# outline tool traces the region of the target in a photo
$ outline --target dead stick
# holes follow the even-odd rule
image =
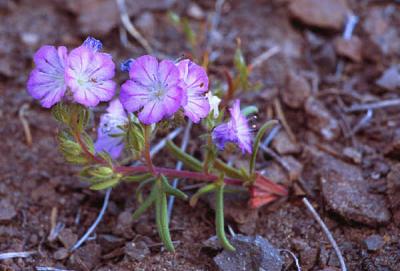
[[[302,200],[306,207],[321,227],[334,249],[337,256],[339,260],[341,268],[342,271],[347,271],[346,265],[344,259],[340,250],[333,236],[326,225],[321,218],[310,202],[308,200],[305,196]]]

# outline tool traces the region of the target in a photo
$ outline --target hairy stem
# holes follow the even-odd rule
[[[144,134],[145,141],[144,152],[143,154],[147,164],[149,172],[155,175],[156,172],[155,172],[151,157],[150,151],[151,131],[151,126],[149,125],[145,125]]]
[[[184,170],[179,170],[168,168],[154,167],[154,171],[156,175],[163,175],[167,177],[187,178],[188,179],[204,181],[212,182],[218,180],[218,176],[196,172]],[[114,168],[115,172],[123,174],[127,174],[144,173],[148,172],[148,166],[132,166],[128,167],[124,166],[119,166]],[[244,182],[239,179],[229,178],[225,178],[224,181],[227,184],[236,185],[240,185]]]

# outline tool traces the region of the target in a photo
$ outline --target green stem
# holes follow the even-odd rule
[[[235,249],[230,243],[226,236],[224,226],[224,207],[223,198],[224,188],[224,184],[222,184],[217,187],[216,192],[216,212],[215,210],[216,219],[215,217],[216,223],[216,230],[217,236],[223,248],[229,251],[235,251]]]
[[[151,157],[150,150],[151,132],[151,125],[145,125],[144,134],[145,146],[143,155],[145,159],[150,173],[154,174],[155,176],[155,172]]]
[[[167,141],[166,146],[169,151],[174,155],[176,159],[180,161],[187,167],[193,170],[197,171],[201,171],[202,169],[202,165],[200,161],[185,152],[171,141]]]

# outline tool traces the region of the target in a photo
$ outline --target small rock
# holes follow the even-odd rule
[[[139,261],[143,260],[146,256],[150,254],[150,251],[146,243],[142,241],[136,242],[132,242],[134,241],[126,243],[125,248],[125,254],[129,256],[131,258],[135,260]]]
[[[386,206],[385,198],[381,195],[369,193],[369,184],[363,177],[360,168],[344,162],[324,153],[314,150],[312,152],[313,156],[313,164],[319,168],[319,174],[321,178],[322,193],[329,209],[339,214],[347,220],[354,221],[371,226],[376,226],[386,224],[390,221],[390,213]]]
[[[394,91],[400,88],[400,65],[394,65],[384,71],[383,75],[376,81],[376,84],[381,87],[385,89],[390,91]]]
[[[284,103],[290,107],[296,109],[303,107],[306,100],[311,94],[311,89],[310,85],[306,79],[293,71],[287,73],[286,87],[282,89],[281,95]]]
[[[29,46],[33,47],[37,45],[39,43],[40,39],[39,35],[35,34],[37,33],[28,32],[24,32],[20,34],[20,35],[22,42]]]
[[[120,247],[124,244],[125,240],[116,236],[108,234],[100,234],[98,240],[99,244],[101,245],[102,251],[106,253],[111,251],[119,247]]]
[[[100,245],[92,243],[89,243],[79,249],[70,256],[69,259],[68,264],[69,262],[69,267],[78,270],[95,270],[94,268],[100,263],[101,257],[101,249]]]
[[[277,183],[289,184],[289,180],[288,175],[284,169],[279,165],[275,162],[270,162],[262,172],[263,175],[269,179],[272,180]]]
[[[357,149],[350,147],[345,147],[343,150],[343,155],[351,161],[357,164],[360,164],[362,160],[362,153],[357,150]]]
[[[127,238],[128,238],[132,237],[133,233],[132,227],[134,222],[132,216],[132,212],[130,211],[125,211],[121,213],[120,213],[117,220],[117,224],[113,231],[114,233],[118,235],[122,235]]]
[[[280,155],[297,154],[301,151],[301,147],[290,139],[288,135],[285,131],[280,131],[275,137],[272,142],[271,144],[272,146]]]
[[[305,110],[307,114],[308,118],[307,124],[310,129],[314,131],[319,133],[325,140],[330,141],[334,140],[338,138],[340,134],[340,127],[338,122],[332,115],[324,105],[319,101],[313,97],[309,97],[306,102],[305,106]]]
[[[194,19],[199,20],[203,20],[205,18],[205,14],[201,7],[195,3],[191,2],[189,5],[187,12],[188,16]]]
[[[300,239],[295,239],[291,241],[297,251],[299,252],[302,265],[302,267],[306,270],[311,270],[312,268],[315,264],[317,260],[318,256],[318,249],[310,247],[304,240]]]
[[[361,62],[362,60],[362,43],[361,39],[355,36],[352,36],[351,39],[345,39],[342,37],[337,38],[334,43],[336,51],[340,56],[348,58],[353,61],[356,62]]]
[[[383,238],[379,235],[375,234],[367,237],[364,241],[364,243],[368,251],[377,251],[381,249],[384,246],[385,242]]]
[[[400,196],[399,198],[400,192],[400,163],[398,163],[393,166],[392,167],[390,172],[387,177],[387,187],[388,191],[387,191],[391,209],[392,209],[395,223],[399,226],[400,224]]]
[[[0,222],[8,222],[14,218],[17,214],[17,213],[14,207],[8,200],[4,199],[0,201]]]
[[[283,261],[278,250],[271,245],[267,240],[260,236],[250,237],[241,235],[237,235],[230,240],[232,244],[237,250],[233,252],[227,251],[223,251],[214,258],[215,263],[217,264],[220,270],[225,271],[260,270],[280,271],[283,265]]]
[[[346,16],[350,11],[345,0],[326,0],[322,1],[318,0],[296,0],[290,2],[289,9],[290,15],[296,19],[307,25],[315,27],[322,28],[331,29],[339,31],[341,30],[346,18]]]
[[[78,236],[72,232],[73,231],[69,228],[64,228],[57,237],[59,241],[63,244],[65,248],[69,249],[71,247],[77,242],[78,238]]]
[[[135,19],[135,24],[137,27],[141,32],[141,33],[147,37],[153,37],[156,32],[157,27],[156,22],[156,21],[153,14],[149,12],[145,12],[141,14],[140,14],[136,20]]]
[[[67,249],[63,248],[61,248],[57,250],[53,255],[54,259],[59,260],[63,260],[67,258],[69,253]]]
[[[290,181],[294,181],[299,179],[303,170],[303,164],[301,163],[296,159],[292,156],[283,156],[282,159],[286,166],[286,170],[288,171]]]

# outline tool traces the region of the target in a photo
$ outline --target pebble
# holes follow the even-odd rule
[[[8,222],[15,218],[17,214],[17,213],[14,206],[6,199],[4,199],[0,201],[0,222]]]
[[[328,110],[325,105],[313,97],[309,97],[306,102],[305,106],[305,110],[307,114],[307,124],[310,129],[320,134],[324,139],[328,141],[332,141],[338,138],[340,134],[340,127],[338,122]]]
[[[321,28],[337,30],[338,31],[342,30],[342,26],[343,26],[347,15],[350,11],[345,0],[322,0],[324,1],[316,0],[296,0],[290,2],[289,9],[290,15],[294,18],[309,26]]]
[[[283,102],[288,106],[295,109],[298,109],[303,107],[306,100],[311,94],[311,88],[309,82],[302,76],[292,70],[288,72],[286,80],[286,87],[282,88],[281,94]]]
[[[205,14],[201,7],[195,3],[191,2],[193,3],[190,3],[188,8],[187,11],[188,16],[194,19],[199,20],[203,20],[205,18]]]
[[[364,241],[364,243],[368,251],[377,251],[381,249],[384,246],[385,242],[383,238],[379,235],[375,234],[367,237]]]
[[[123,246],[123,245],[125,242],[126,241],[122,238],[109,234],[100,234],[98,240],[98,241],[102,248],[102,251],[106,252],[106,253],[111,251],[119,247]]]
[[[59,260],[63,260],[67,258],[69,253],[67,249],[63,248],[61,248],[57,250],[53,255],[54,259]]]
[[[348,158],[348,159],[356,164],[360,164],[362,161],[362,153],[356,149],[352,147],[346,147],[343,149],[343,153],[344,157]]]
[[[232,252],[224,250],[213,259],[221,271],[226,271],[258,270],[278,271],[282,270],[283,261],[278,250],[270,244],[267,240],[260,236],[253,237],[241,235],[236,235],[229,240],[236,249],[236,251]]]
[[[274,138],[271,144],[273,149],[275,149],[280,155],[297,154],[301,151],[301,147],[290,139],[288,135],[285,131],[280,131]]]
[[[362,61],[362,42],[360,38],[356,36],[352,36],[351,39],[345,39],[342,37],[337,38],[334,43],[335,49],[338,55],[344,57],[345,57],[353,61],[358,63]]]
[[[101,246],[97,244],[91,243],[89,243],[84,246],[80,248],[72,254],[69,258],[68,263],[68,267],[77,270],[95,270],[95,267],[100,263],[101,257]]]
[[[124,250],[126,255],[127,255],[131,258],[137,261],[139,261],[143,260],[146,256],[150,254],[150,250],[145,242],[143,241],[133,242],[133,241],[125,244],[125,248]]]
[[[387,224],[390,220],[390,214],[386,204],[384,196],[370,193],[368,182],[363,178],[362,173],[359,167],[343,162],[327,154],[314,150],[313,152],[313,162],[319,169],[319,173],[321,177],[321,183],[322,193],[329,209],[338,214],[348,221],[355,221],[370,226],[375,226]]]
[[[376,84],[380,87],[387,90],[392,91],[394,91],[400,89],[400,65],[394,65],[384,71],[380,78],[376,80]]]
[[[69,249],[71,247],[77,242],[78,238],[78,236],[72,232],[73,231],[69,228],[64,228],[57,237],[59,241],[63,244],[65,248]]]

